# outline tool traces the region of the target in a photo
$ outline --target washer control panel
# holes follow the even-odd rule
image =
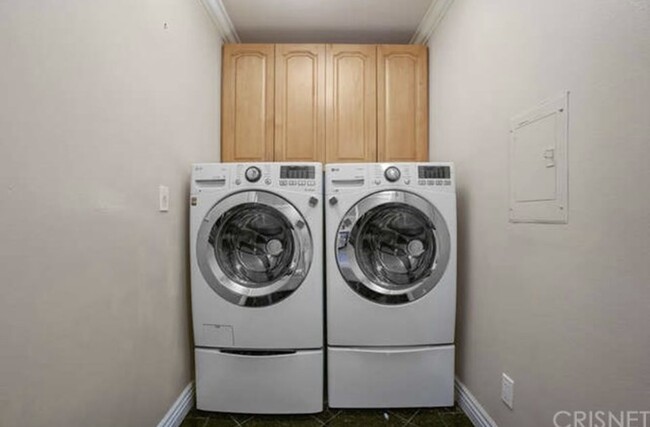
[[[326,191],[334,193],[353,191],[363,188],[373,188],[382,189],[386,187],[415,188],[434,191],[454,191],[454,172],[452,163],[381,163],[369,164],[328,164],[326,171]]]
[[[277,163],[264,162],[260,163],[198,163],[192,165],[192,175],[191,190],[192,194],[204,192],[256,189],[271,191],[278,191],[305,192],[318,195],[322,192],[323,171],[322,164],[314,162],[296,163]]]

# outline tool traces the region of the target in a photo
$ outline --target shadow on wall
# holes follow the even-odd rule
[[[195,343],[193,331],[193,322],[191,286],[191,264],[190,241],[190,235],[189,232],[185,234],[185,240],[184,244],[187,249],[185,253],[185,262],[188,267],[186,270],[186,278],[185,285],[187,298],[186,298],[188,334],[190,347],[188,349],[190,356],[192,377],[194,380],[195,372],[194,349]],[[185,197],[183,200],[185,207],[186,226],[189,231],[190,206],[189,202],[191,185],[191,170],[190,165],[188,165],[185,183],[184,192]]]
[[[465,325],[471,321],[471,313],[464,308],[472,305],[468,302],[472,295],[467,288],[469,281],[469,269],[465,267],[471,263],[469,247],[470,243],[468,225],[470,222],[471,210],[468,200],[468,196],[461,185],[457,185],[457,271],[456,328],[455,332],[456,336],[456,376],[463,378],[462,368],[466,364],[461,362],[464,356],[464,343],[467,337],[467,332]]]

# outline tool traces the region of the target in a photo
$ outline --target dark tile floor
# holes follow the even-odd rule
[[[450,408],[420,409],[368,410],[349,410],[327,409],[319,414],[309,415],[256,415],[217,413],[200,411],[193,409],[184,420],[181,427],[236,427],[240,426],[251,427],[269,426],[274,427],[294,426],[298,427],[343,426],[384,426],[393,427],[402,426],[425,427],[472,427],[472,423],[460,409],[456,406]]]

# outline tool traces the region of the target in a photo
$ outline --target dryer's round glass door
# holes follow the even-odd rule
[[[448,228],[441,214],[433,205],[423,198],[414,194],[400,191],[383,191],[366,197],[350,209],[343,218],[338,229],[336,253],[339,268],[344,278],[353,290],[367,299],[383,304],[400,304],[416,300],[431,291],[439,281],[448,263],[450,251],[450,241]]]
[[[206,216],[199,230],[197,238],[197,258],[200,270],[209,285],[223,298],[237,305],[258,307],[271,305],[288,297],[300,286],[308,271],[312,260],[311,237],[307,224],[300,213],[285,199],[275,194],[263,191],[247,191],[226,197],[215,205]]]

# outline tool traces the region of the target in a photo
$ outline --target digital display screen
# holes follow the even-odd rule
[[[418,175],[419,179],[450,179],[451,177],[450,167],[446,166],[418,166]]]
[[[280,179],[315,179],[315,167],[311,166],[281,166],[280,175]]]

